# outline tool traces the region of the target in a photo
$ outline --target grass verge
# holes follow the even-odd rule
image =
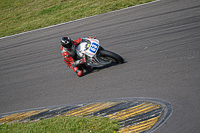
[[[28,31],[53,25],[82,18],[99,14],[105,13],[111,11],[120,9],[132,6],[149,2],[153,1],[155,0],[1,0],[0,3],[0,10],[1,8],[0,17],[0,26],[1,28],[0,33],[0,37],[6,36],[23,32]]]
[[[61,133],[65,133],[63,132],[72,133],[87,133],[91,132],[100,133],[112,133],[117,132],[119,128],[119,124],[116,120],[112,120],[108,118],[102,117],[67,117],[63,116],[65,117],[55,117],[48,119],[39,120],[38,122],[34,122],[18,123],[17,122],[9,124],[4,124],[0,125],[0,132],[3,133],[49,133],[56,133],[54,132]]]

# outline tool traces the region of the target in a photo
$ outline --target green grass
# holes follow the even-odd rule
[[[0,125],[0,132],[3,133],[91,133],[89,132],[98,133],[112,133],[117,132],[119,128],[119,124],[117,121],[109,119],[110,118],[100,117],[55,117],[48,119],[44,119],[37,122],[17,123],[6,124]]]
[[[120,9],[136,5],[149,2],[155,0],[0,0],[0,25],[1,29],[0,32],[0,37],[6,36],[23,32],[28,31],[61,23],[78,19],[99,14],[105,13],[111,11]]]

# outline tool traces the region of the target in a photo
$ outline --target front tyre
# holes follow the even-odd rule
[[[100,50],[99,53],[100,53],[100,57],[101,59],[109,61],[113,63],[119,64],[124,63],[124,59],[119,55],[113,52],[105,50]]]

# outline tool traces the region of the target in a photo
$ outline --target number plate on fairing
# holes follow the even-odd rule
[[[91,44],[89,48],[89,50],[88,48],[85,52],[88,56],[93,57],[96,53],[99,47],[99,41],[95,39],[91,39],[90,38]]]

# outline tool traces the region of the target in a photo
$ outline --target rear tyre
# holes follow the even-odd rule
[[[124,59],[119,55],[113,52],[105,50],[101,50],[99,51],[100,55],[100,59],[101,58],[104,60],[111,61],[112,63],[119,64],[124,63]]]

